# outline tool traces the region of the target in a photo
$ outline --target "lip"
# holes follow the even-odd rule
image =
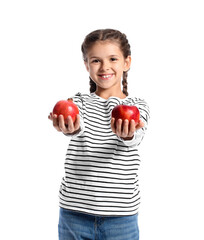
[[[100,79],[104,80],[108,80],[111,79],[114,74],[99,74],[97,75],[101,78]]]

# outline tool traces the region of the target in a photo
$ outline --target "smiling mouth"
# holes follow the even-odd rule
[[[106,80],[111,78],[113,75],[114,74],[99,74],[98,76],[102,79]]]

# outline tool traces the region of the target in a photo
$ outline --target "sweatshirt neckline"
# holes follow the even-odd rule
[[[124,98],[123,99],[115,96],[111,96],[107,99],[103,98],[99,96],[94,92],[92,93],[91,94],[91,95],[99,99],[104,101],[108,101],[110,99],[118,99],[119,101],[123,101],[129,98],[129,96],[127,96]]]

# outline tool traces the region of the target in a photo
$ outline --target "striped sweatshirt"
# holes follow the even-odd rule
[[[88,94],[77,93],[73,98],[73,102],[78,106],[80,114],[80,131],[71,136],[66,154],[65,165],[65,175],[62,180],[59,193],[59,197],[60,207],[71,210],[93,215],[106,216],[126,216],[136,214],[138,211],[140,203],[140,192],[139,187],[138,172],[140,164],[140,157],[138,151],[138,146],[141,142],[144,136],[147,127],[149,116],[149,108],[145,101],[141,99],[127,96],[124,100],[116,97],[111,97],[106,100],[98,96],[94,93]],[[140,119],[145,123],[144,127],[136,131],[132,140],[123,140],[111,131],[111,112],[114,107],[119,104],[134,105],[140,110]]]

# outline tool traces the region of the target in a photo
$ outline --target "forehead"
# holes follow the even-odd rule
[[[87,57],[96,56],[100,56],[115,55],[119,55],[119,56],[123,55],[119,45],[120,44],[115,41],[105,40],[107,41],[99,41],[95,42],[92,46],[88,51],[87,55],[89,56]]]

